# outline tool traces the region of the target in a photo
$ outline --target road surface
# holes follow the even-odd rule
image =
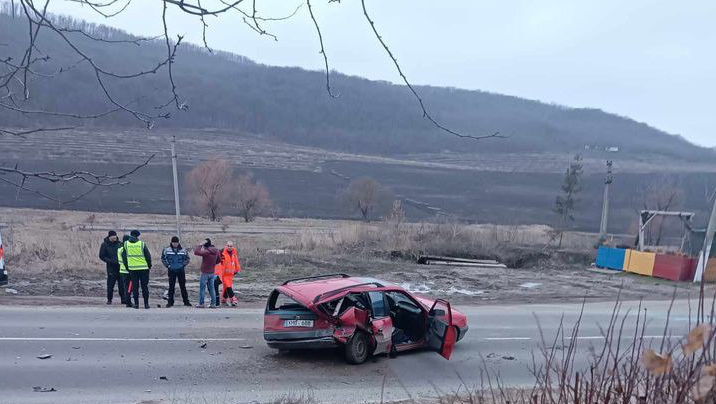
[[[553,337],[563,315],[565,324],[571,325],[579,314],[580,305],[565,305],[479,306],[458,307],[468,315],[470,331],[458,345],[450,362],[429,351],[403,354],[394,359],[380,357],[359,366],[346,365],[339,354],[333,351],[282,353],[267,348],[262,338],[262,308],[224,308],[215,310],[178,307],[169,309],[133,310],[122,306],[100,307],[38,307],[0,306],[0,402],[17,403],[229,403],[268,402],[285,394],[310,396],[321,402],[380,402],[381,386],[385,380],[385,400],[407,399],[408,391],[413,397],[436,396],[436,388],[448,392],[456,390],[460,385],[457,374],[469,384],[478,385],[483,367],[499,373],[505,383],[514,386],[529,386],[532,382],[528,366],[532,364],[532,354],[541,344],[537,318],[547,338]],[[580,335],[577,367],[585,363],[590,345],[598,345],[602,340],[599,326],[606,327],[613,307],[608,303],[586,304]],[[646,335],[652,341],[660,341],[669,302],[646,302],[649,320]],[[684,335],[688,328],[688,302],[676,301],[668,331],[674,336]],[[637,302],[624,303],[623,313],[630,307],[634,317]],[[34,386],[57,391],[35,393]],[[50,359],[38,359],[42,354],[52,354]],[[627,320],[627,329],[636,322]]]

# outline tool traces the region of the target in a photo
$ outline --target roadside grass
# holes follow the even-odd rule
[[[291,265],[296,260],[312,260],[318,262],[335,262],[337,258],[346,257],[366,259],[377,258],[401,259],[414,262],[420,254],[450,255],[471,258],[494,258],[514,266],[526,255],[545,252],[550,240],[550,228],[545,226],[464,225],[453,222],[421,223],[363,222],[308,219],[280,219],[260,218],[255,222],[245,224],[237,217],[225,217],[219,224],[200,218],[187,216],[182,218],[182,244],[186,249],[202,243],[205,237],[211,238],[216,246],[222,246],[230,239],[238,246],[243,263],[254,268],[262,268],[262,277]],[[142,231],[142,238],[150,248],[157,266],[161,250],[174,234],[174,216],[167,215],[99,213],[0,208],[1,217],[13,219],[9,227],[3,230],[9,266],[26,275],[57,274],[90,278],[104,276],[104,266],[98,257],[99,247],[108,229],[116,229],[120,235],[136,228]],[[583,233],[567,233],[562,248],[591,255],[595,235]],[[198,269],[199,260],[193,259],[189,267],[189,271]]]

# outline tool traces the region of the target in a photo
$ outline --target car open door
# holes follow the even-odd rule
[[[428,313],[427,342],[429,348],[437,352],[446,359],[449,360],[455,345],[457,337],[456,329],[453,325],[452,313],[450,303],[442,299],[437,299]]]

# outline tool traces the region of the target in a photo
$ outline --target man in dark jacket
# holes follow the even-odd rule
[[[118,238],[117,234],[114,230],[110,230],[107,237],[104,240],[99,251],[99,259],[106,263],[107,279],[107,305],[112,304],[115,283],[118,287],[118,293],[122,302],[125,302],[125,292],[119,281],[119,272],[120,268],[119,264],[117,251],[122,245]]]
[[[191,306],[186,288],[185,268],[188,264],[190,260],[188,253],[182,247],[177,236],[173,236],[170,242],[170,245],[163,250],[161,258],[164,265],[168,271],[169,287],[167,308],[174,306],[175,283],[178,279],[179,285],[184,306]]]
[[[194,249],[194,254],[202,257],[202,262],[200,268],[201,273],[200,278],[199,303],[196,307],[204,308],[205,288],[209,289],[210,299],[210,308],[215,308],[216,295],[214,287],[215,267],[219,260],[220,254],[219,250],[212,244],[211,240],[207,238],[203,245],[196,246]]]

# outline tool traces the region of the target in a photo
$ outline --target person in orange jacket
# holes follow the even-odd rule
[[[241,271],[241,267],[238,255],[238,250],[233,245],[233,241],[228,241],[225,248],[221,250],[221,262],[217,266],[215,273],[220,274],[222,286],[221,301],[225,305],[227,305],[227,300],[233,306],[237,305],[238,301],[232,287],[234,274],[235,274]]]

